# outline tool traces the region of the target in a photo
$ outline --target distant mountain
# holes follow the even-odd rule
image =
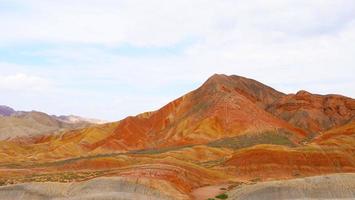
[[[108,122],[108,121],[96,119],[80,117],[81,116],[69,115],[63,115],[59,116],[51,115],[55,118],[63,122],[70,123],[86,123],[99,124],[103,124]]]
[[[15,110],[7,106],[1,105],[0,106],[0,116],[9,116],[16,112]]]
[[[52,116],[42,112],[34,111],[24,112],[26,111],[17,111],[7,106],[0,106],[0,140],[13,138],[25,136],[25,137],[41,135],[42,134],[50,134],[56,132],[81,128],[87,127],[96,124],[104,123],[104,121],[89,119],[72,115],[68,116]]]

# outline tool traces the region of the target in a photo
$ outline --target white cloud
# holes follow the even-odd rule
[[[101,1],[95,0],[84,1],[80,0],[74,2],[69,0],[57,1],[30,0],[26,1],[14,0],[29,10],[20,14],[4,12],[1,16],[0,26],[2,27],[1,38],[6,41],[11,40],[17,41],[26,40],[60,42],[71,42],[94,43],[110,45],[125,42],[140,46],[151,45],[170,45],[182,40],[187,37],[201,37],[208,39],[215,34],[220,32],[233,33],[234,29],[241,30],[246,33],[262,31],[283,33],[295,36],[313,35],[335,31],[345,25],[353,16],[355,3],[351,0],[310,0],[304,1],[286,0],[272,0],[268,1],[256,0],[247,1],[215,0],[197,0],[193,1],[185,0],[174,1],[156,0],[149,1],[141,0],[123,0],[119,1],[105,0]]]
[[[144,111],[155,108],[156,104],[142,102],[152,102],[151,98],[165,99],[181,95],[185,92],[193,89],[214,73],[238,74],[253,78],[286,92],[295,92],[301,88],[317,93],[341,93],[348,96],[355,97],[355,45],[355,0],[251,0],[247,1],[231,0],[150,0],[79,0],[75,1],[13,0],[12,2],[22,5],[24,10],[17,12],[0,12],[0,19],[0,48],[9,48],[26,44],[52,44],[51,49],[30,50],[30,55],[51,60],[52,65],[37,67],[17,65],[16,68],[6,69],[8,75],[1,74],[1,80],[12,79],[25,79],[28,83],[11,88],[37,88],[33,84],[41,88],[49,83],[55,82],[56,89],[49,94],[41,96],[41,106],[58,113],[69,109],[73,112],[94,115],[96,107],[103,112],[91,117],[100,117],[107,115],[112,120],[116,109],[120,117],[139,110]],[[192,38],[194,41],[182,48],[181,52],[169,55],[135,57],[107,51],[108,48],[126,44],[140,48],[173,47],[180,42]],[[61,96],[61,109],[52,108],[51,103]],[[93,93],[84,95],[83,88]],[[0,89],[7,85],[1,81]],[[36,102],[36,98],[32,98],[33,106]],[[77,103],[78,99],[87,99]],[[111,102],[104,99],[116,99]],[[154,93],[148,95],[139,93]]]
[[[0,75],[0,90],[10,91],[25,92],[38,92],[43,91],[49,88],[50,84],[51,83],[47,80],[43,78],[26,74],[22,73],[17,73],[19,74],[7,75]]]

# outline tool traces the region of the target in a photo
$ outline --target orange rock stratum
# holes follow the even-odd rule
[[[128,184],[135,183],[146,186],[160,192],[161,198],[184,199],[199,199],[198,194],[211,188],[211,195],[225,192],[241,185],[262,181],[291,179],[326,174],[355,172],[355,99],[338,95],[319,95],[303,91],[287,95],[254,80],[238,76],[215,75],[211,77],[199,88],[169,103],[158,110],[128,117],[120,121],[92,126],[87,128],[40,136],[22,137],[0,141],[0,184],[5,185],[27,182],[78,182],[90,180],[99,177],[119,177]]]

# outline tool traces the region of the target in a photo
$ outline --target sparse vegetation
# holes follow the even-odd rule
[[[300,173],[296,172],[297,173],[293,173],[294,178],[295,177],[297,177],[301,176]]]
[[[304,137],[306,138],[302,140],[301,143],[301,144],[306,145],[307,144],[314,139],[317,135],[316,133],[311,133],[306,136],[308,137]]]
[[[134,151],[130,151],[129,153],[126,154],[158,154],[167,152],[171,151],[178,150],[191,147],[195,145],[183,145],[185,146],[180,146],[170,147],[155,149],[146,149]]]
[[[211,167],[217,166],[225,162],[226,160],[226,158],[220,158],[222,159],[213,160],[202,162],[196,163],[204,167],[210,168]]]
[[[215,197],[215,198],[222,199],[227,199],[228,197],[228,195],[224,193],[216,196]]]
[[[283,145],[291,147],[294,147],[295,145],[289,138],[287,132],[285,132],[281,130],[274,132],[266,132],[258,134],[249,134],[230,138],[226,138],[219,140],[214,141],[208,144],[208,146],[215,147],[222,147],[234,149],[237,149],[249,147],[259,144],[268,144]]]
[[[256,178],[250,180],[250,182],[257,183],[255,182],[260,182],[261,180],[261,178],[260,177],[256,177]]]
[[[7,184],[6,183],[5,181],[1,180],[0,181],[0,186]]]

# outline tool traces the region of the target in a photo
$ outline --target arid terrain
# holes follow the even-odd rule
[[[37,117],[44,114],[31,113],[31,122],[24,122],[23,118],[9,114],[10,110],[4,108],[0,123],[0,186],[0,199],[187,199],[326,199],[355,199],[355,102],[353,98],[333,94],[325,95],[314,94],[302,90],[294,94],[285,94],[254,80],[234,75],[230,76],[215,74],[196,90],[186,94],[155,111],[128,117],[119,121],[108,123],[85,126],[58,130],[68,124],[63,117],[50,120]],[[21,127],[8,120],[21,121]],[[45,125],[45,132],[34,132]],[[16,137],[11,135],[16,128]],[[31,123],[34,119],[38,124]],[[27,123],[32,125],[23,127]]]
[[[92,125],[105,123],[105,121],[98,120],[94,119],[88,119],[77,116],[71,115],[67,116],[63,115],[61,116],[49,115],[45,113],[36,111],[16,111],[12,108],[7,106],[0,106],[0,140],[8,139],[12,139],[17,137],[26,136],[31,136],[51,134],[58,132],[60,132],[87,127]]]

